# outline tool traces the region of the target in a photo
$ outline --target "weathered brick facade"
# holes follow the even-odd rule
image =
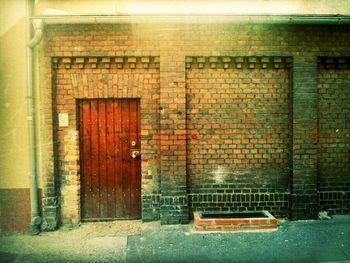
[[[47,25],[40,59],[41,83],[40,96],[46,100],[41,109],[42,133],[46,141],[54,141],[54,147],[46,146],[46,154],[56,159],[56,171],[48,164],[46,169],[43,191],[43,215],[47,230],[54,227],[58,220],[75,223],[80,222],[80,179],[76,100],[84,98],[141,98],[142,202],[142,218],[146,221],[160,219],[164,224],[189,222],[192,211],[227,211],[267,209],[277,216],[297,219],[315,218],[320,208],[337,213],[349,212],[349,140],[349,71],[350,27],[229,24],[198,24],[136,23],[115,25]],[[60,112],[69,113],[69,127],[57,128],[57,119]],[[343,63],[338,61],[328,68],[325,61],[332,57],[346,57]]]

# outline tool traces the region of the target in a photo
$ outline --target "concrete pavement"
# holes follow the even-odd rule
[[[89,223],[70,230],[64,229],[50,233],[43,233],[39,236],[20,235],[0,236],[0,262],[150,262],[174,263],[186,262],[303,262],[325,262],[350,263],[350,216],[336,216],[328,220],[294,221],[280,221],[278,230],[271,232],[260,232],[236,233],[232,232],[220,233],[197,233],[193,231],[193,225],[160,226],[158,222],[141,224],[141,221],[118,221],[106,223]]]

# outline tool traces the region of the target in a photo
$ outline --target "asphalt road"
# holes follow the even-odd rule
[[[170,262],[174,263],[189,262],[275,262],[350,262],[350,217],[346,216],[323,221],[306,221],[290,222],[288,221],[281,223],[278,230],[273,232],[227,233],[197,234],[184,231],[176,231],[172,228],[168,228],[161,231],[148,231],[138,236],[129,236],[128,241],[127,262],[163,262],[161,263]]]

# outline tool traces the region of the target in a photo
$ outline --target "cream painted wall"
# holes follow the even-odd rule
[[[194,1],[178,0],[171,0],[167,1],[159,0],[102,0],[98,1],[94,0],[36,0],[36,8],[35,15],[72,14],[78,15],[87,14],[142,14],[147,13],[158,14],[162,14],[166,13],[171,14],[201,14],[205,13],[218,14],[223,12],[233,14],[237,13],[280,14],[350,14],[350,0],[254,0],[220,0],[216,1],[208,0],[198,0]]]
[[[26,115],[26,45],[25,4],[25,0],[0,0],[0,61],[0,188],[26,188],[29,186],[28,173],[28,144]]]

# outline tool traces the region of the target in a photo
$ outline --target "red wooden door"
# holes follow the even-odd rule
[[[135,99],[88,99],[79,101],[79,116],[80,152],[81,186],[81,204],[82,220],[104,220],[121,218],[130,219],[137,219],[141,217],[141,185],[140,166],[141,162],[140,154],[140,123],[139,100]]]

